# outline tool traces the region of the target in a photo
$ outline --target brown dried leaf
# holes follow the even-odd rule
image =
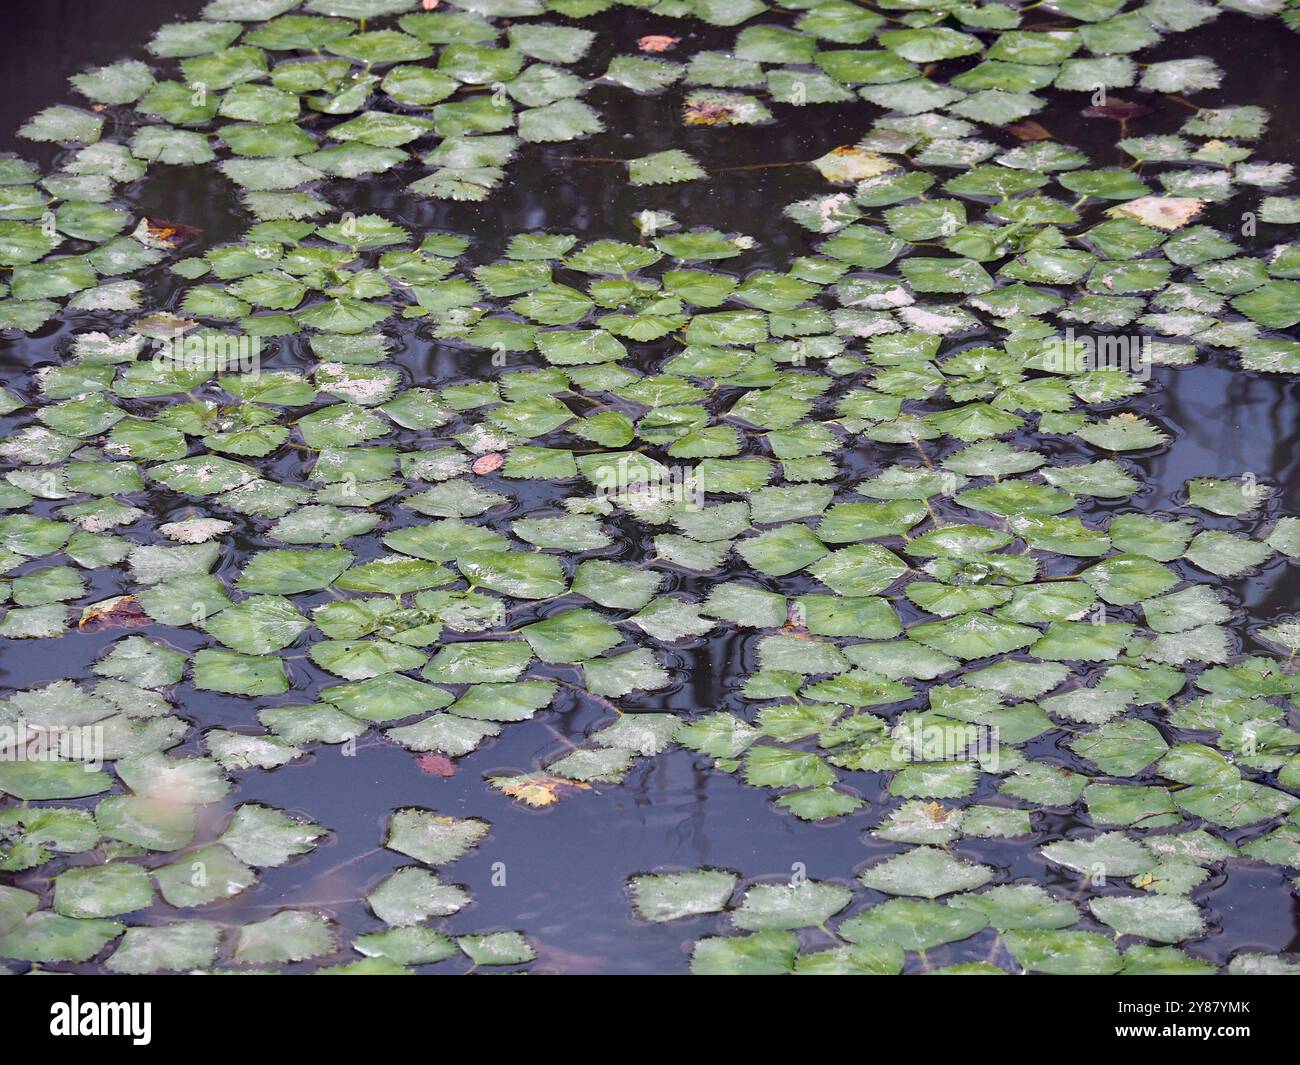
[[[195,240],[203,234],[202,229],[171,221],[145,217],[142,222],[142,226],[137,229],[136,236],[145,242],[161,248],[172,249]]]
[[[1082,111],[1083,117],[1098,118],[1106,118],[1121,122],[1126,122],[1134,118],[1142,117],[1151,114],[1153,109],[1145,104],[1133,103],[1116,98],[1109,98],[1105,104],[1090,106]]]
[[[97,632],[113,628],[133,628],[151,625],[153,621],[142,609],[133,595],[122,595],[89,606],[84,609],[78,624],[79,629],[86,632]]]
[[[1052,134],[1039,123],[1031,119],[1027,119],[1020,122],[1011,124],[1006,127],[1007,131],[1022,141],[1031,142],[1054,139]]]
[[[949,816],[950,812],[937,802],[932,801],[925,804],[922,808],[929,819],[936,824],[942,824],[946,822]]]

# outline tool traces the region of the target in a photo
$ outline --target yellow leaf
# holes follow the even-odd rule
[[[1129,216],[1145,225],[1167,231],[1178,229],[1185,225],[1201,211],[1207,201],[1188,197],[1173,197],[1145,196],[1128,202],[1111,209],[1108,213],[1114,216]]]
[[[536,808],[550,806],[569,791],[590,790],[590,785],[553,776],[545,773],[537,772],[512,776],[488,777],[490,785],[508,796]]]
[[[710,126],[729,123],[735,115],[735,109],[726,104],[707,100],[692,100],[685,104],[683,110],[683,117],[686,124],[695,125]]]
[[[834,149],[812,163],[829,182],[840,183],[864,180],[896,168],[896,163],[876,153],[854,146],[842,146]]]

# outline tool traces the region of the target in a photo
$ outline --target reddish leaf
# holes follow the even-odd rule
[[[440,753],[429,752],[419,755],[416,759],[416,764],[422,772],[434,776],[445,778],[449,778],[455,775],[455,765],[448,757]]]
[[[660,53],[670,50],[679,42],[680,38],[664,35],[647,35],[638,38],[638,47],[640,51],[648,53]]]

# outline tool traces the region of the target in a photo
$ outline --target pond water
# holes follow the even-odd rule
[[[527,674],[566,680],[550,708],[458,758],[448,778],[425,772],[415,754],[371,729],[350,749],[316,743],[288,766],[230,772],[230,794],[201,810],[200,840],[212,839],[240,803],[261,802],[329,829],[312,853],[260,872],[256,885],[228,900],[179,912],[233,929],[289,908],[320,912],[336,923],[340,951],[276,968],[296,972],[354,960],[351,937],[385,928],[362,898],[409,859],[380,846],[392,811],[410,806],[490,822],[491,834],[442,873],[474,901],[436,926],[451,935],[518,929],[533,943],[535,973],[685,973],[695,939],[729,931],[717,913],[657,924],[637,918],[628,897],[630,875],[714,867],[773,884],[800,875],[856,888],[843,917],[877,906],[886,896],[857,884],[855,873],[909,847],[871,834],[900,800],[888,792],[888,773],[840,770],[840,786],[866,803],[850,816],[807,822],[773,806],[773,794],[680,745],[635,762],[620,783],[601,783],[537,810],[485,785],[488,777],[530,772],[571,750],[612,717],[608,700],[588,694],[574,665],[533,666]],[[597,84],[582,98],[604,118],[606,132],[565,143],[524,143],[500,185],[480,204],[426,199],[404,188],[425,170],[413,164],[327,187],[334,207],[383,215],[416,235],[451,233],[473,238],[467,263],[496,263],[513,235],[524,232],[572,233],[580,241],[637,239],[629,220],[638,209],[670,211],[683,226],[752,234],[759,244],[718,267],[736,275],[786,268],[820,239],[781,214],[787,205],[829,190],[809,161],[860,138],[882,111],[859,100],[798,109],[775,105],[776,125],[687,127],[679,119],[680,93],[644,96]],[[1187,479],[1253,477],[1275,489],[1262,517],[1300,514],[1300,479],[1295,478],[1300,379],[1242,370],[1237,350],[1202,346],[1194,365],[1156,367],[1147,391],[1094,410],[1144,415],[1170,435],[1167,445],[1122,456],[1142,487],[1126,498],[1083,497],[1072,512],[1093,525],[1125,511],[1169,515],[1185,504]],[[0,147],[45,165],[63,150],[14,138],[15,128],[39,109],[68,98],[67,75],[122,58],[149,58],[142,45],[162,22],[197,17],[203,4],[147,1],[118,6],[17,0],[6,7]],[[1143,62],[1211,55],[1225,73],[1221,87],[1193,97],[1204,105],[1253,104],[1269,109],[1269,130],[1253,145],[1260,160],[1300,164],[1295,93],[1300,39],[1277,22],[1228,10],[1218,21],[1175,35],[1141,53]],[[1208,926],[1181,949],[1219,967],[1241,953],[1283,955],[1300,950],[1300,908],[1292,868],[1237,858],[1214,864],[1192,895]],[[615,699],[623,712],[664,711],[692,717],[720,709],[753,721],[756,705],[741,689],[758,664],[756,632],[723,623],[708,634],[655,648],[672,681]],[[964,837],[950,848],[964,860],[992,867],[998,884],[1039,884],[1061,898],[1133,897],[1127,876],[1087,888],[1078,872],[1042,857],[1045,843],[1093,836],[1098,828],[1081,805],[1035,809],[1033,832],[1004,840]],[[203,231],[184,255],[238,240],[251,221],[234,186],[208,166],[152,167],[145,180],[119,188],[114,204]],[[125,635],[153,636],[189,654],[215,643],[193,627],[153,626],[5,643],[0,685],[15,692],[61,680],[95,681],[92,664]],[[289,648],[291,690],[259,701],[180,684],[171,692],[181,715],[194,726],[170,756],[203,757],[206,729],[256,731],[255,708],[313,703],[337,679],[305,657],[306,639]],[[1233,654],[1274,654],[1253,632],[1293,609],[1300,586],[1294,560],[1277,555],[1243,577],[1215,578],[1179,563],[1179,575],[1215,587],[1235,610],[1228,626]],[[671,59],[730,46],[737,29],[670,22],[659,14],[619,7],[580,20],[598,38],[575,69],[597,74],[647,33],[677,33],[683,40]],[[408,388],[499,377],[482,350],[432,340],[414,319],[384,324]],[[68,309],[30,335],[0,334],[5,384],[31,395],[33,370],[66,361],[72,335],[127,324],[135,317]],[[1081,116],[1086,96],[1050,90],[1033,119],[1103,167],[1131,164],[1116,144],[1116,121]],[[836,502],[887,465],[944,458],[960,446],[949,438],[897,446],[850,433],[836,453]],[[704,574],[667,566],[660,593],[703,599],[714,585],[740,578],[791,596],[826,590],[808,573],[766,578],[738,561]],[[570,481],[493,481],[511,501],[471,520],[508,537],[515,519],[553,509],[576,490]],[[711,174],[706,181],[632,188],[618,160],[684,148]],[[906,955],[906,972],[986,959],[1017,972],[991,926],[956,943]],[[252,553],[273,546],[264,521],[222,511],[234,523],[214,572],[231,586]],[[579,555],[640,563],[653,554],[653,530],[625,513],[603,519],[618,546]],[[1025,428],[1002,439],[1041,452],[1054,467],[1103,457],[1080,439]],[[1022,745],[1025,756],[1097,775],[1069,746],[1077,726],[1051,728]],[[125,497],[163,523],[210,512],[201,501],[155,486]],[[189,283],[168,270],[171,258],[137,273],[154,308],[176,310]],[[1142,95],[1154,113],[1129,122],[1129,135],[1171,132],[1192,112],[1174,98]],[[3,876],[5,882],[47,898],[52,875],[98,860],[92,851]],[[134,590],[125,564],[89,570],[79,607]],[[256,463],[281,483],[305,484],[314,456],[288,448]],[[268,340],[269,367],[310,371],[316,362],[302,337]],[[362,560],[383,555],[382,535],[423,519],[386,503],[391,522],[346,544]],[[510,628],[580,605],[573,596],[554,602],[510,601]],[[677,346],[668,339],[633,345],[626,367],[651,373]],[[1209,206],[1199,221],[1238,234],[1240,198]],[[1272,521],[1195,513],[1203,528],[1270,529]],[[1288,238],[1287,228],[1263,223],[1242,254],[1255,255]],[[963,803],[1005,803],[996,775],[984,774]],[[179,911],[161,903],[121,919],[130,924],[166,924]],[[1281,821],[1214,830],[1228,844],[1251,841]],[[1181,739],[1155,704],[1127,714],[1158,725],[1171,745]],[[933,503],[942,521],[982,521],[949,498]],[[35,963],[56,970],[102,972],[107,950],[88,962]],[[894,603],[905,626],[936,619],[900,596]],[[812,927],[800,933],[806,952],[837,944],[829,933]],[[440,431],[398,430],[398,446],[413,450]],[[1091,559],[1049,557],[1050,574],[1073,573]],[[510,355],[504,372],[546,365],[535,353]],[[1087,222],[1099,223],[1112,202],[1093,199],[1081,209]],[[924,708],[930,684],[916,683],[916,698],[882,713]],[[1026,15],[1025,27],[1074,25],[1043,12]],[[733,388],[705,401],[713,414],[743,393]],[[331,601],[327,592],[295,596],[303,610]],[[417,971],[460,971],[469,963],[455,958]],[[3,420],[6,433],[32,422],[21,410]],[[1076,928],[1109,932],[1085,911]],[[55,501],[36,501],[31,512],[55,517]],[[1076,667],[1074,675],[1095,681],[1101,665]],[[999,342],[989,331],[952,345]],[[137,542],[166,542],[144,525]],[[777,11],[771,21],[789,26],[794,13]],[[95,796],[58,805],[96,806]]]

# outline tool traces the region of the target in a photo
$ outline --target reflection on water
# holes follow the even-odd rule
[[[492,822],[489,838],[446,873],[472,891],[474,904],[446,922],[452,932],[520,927],[538,944],[540,972],[683,972],[688,941],[717,928],[712,917],[656,926],[632,918],[624,884],[629,872],[711,865],[753,876],[787,876],[799,866],[813,879],[848,881],[855,869],[897,848],[865,834],[875,815],[813,826],[773,809],[769,793],[704,766],[701,758],[684,749],[638,762],[622,786],[604,785],[543,811],[528,810],[482,785],[485,774],[532,769],[609,717],[602,704],[569,691],[540,719],[509,727],[442,779],[421,772],[411,753],[368,735],[352,758],[322,747],[306,762],[275,771],[242,773],[224,808],[256,799],[308,817],[334,832],[311,857],[265,872],[257,888],[203,913],[232,925],[265,916],[285,905],[336,913],[350,933],[380,928],[354,901],[405,860],[377,847],[385,818],[397,806],[420,806]],[[682,222],[762,234],[762,245],[729,269],[779,268],[808,249],[807,235],[780,217],[781,206],[825,188],[813,170],[797,166],[723,172],[710,182],[633,191],[604,165],[568,157],[631,157],[670,147],[685,147],[712,171],[764,162],[808,160],[858,137],[874,110],[865,105],[821,106],[772,128],[682,129],[663,101],[596,87],[588,99],[605,117],[610,131],[580,145],[526,146],[505,183],[483,205],[418,201],[401,191],[415,165],[353,185],[347,209],[380,212],[419,232],[444,230],[473,234],[475,259],[492,261],[512,233],[533,229],[627,238],[633,209],[670,208]],[[1093,516],[1132,504],[1156,511],[1176,508],[1186,478],[1250,473],[1281,488],[1271,506],[1300,513],[1300,482],[1295,479],[1298,381],[1241,374],[1231,353],[1216,353],[1191,368],[1158,370],[1151,392],[1129,407],[1156,418],[1176,437],[1170,449],[1140,460],[1147,486],[1137,500],[1092,503]],[[158,23],[202,5],[149,0],[112,9],[83,2],[11,2],[7,7],[0,138],[9,149],[11,132],[29,113],[65,95],[63,78],[82,67],[133,54]],[[1271,28],[1236,16],[1178,38],[1165,58],[1210,50],[1229,72],[1221,98],[1267,106],[1276,116],[1260,154],[1275,161],[1300,161],[1293,137],[1295,44]],[[1282,870],[1233,861],[1195,894],[1212,909],[1218,927],[1188,953],[1219,960],[1242,948],[1274,952],[1298,946],[1300,911]],[[754,638],[725,634],[672,649],[678,686],[626,699],[629,708],[746,711],[738,680],[753,668]],[[136,209],[201,228],[207,245],[234,238],[247,223],[231,187],[206,170],[158,167],[130,196]],[[14,689],[89,674],[89,664],[120,632],[29,644],[3,661],[3,684]],[[1034,837],[1009,842],[962,840],[955,853],[996,867],[1005,879],[1075,889],[1070,875],[1037,857],[1038,841],[1086,828],[1049,814]],[[483,356],[417,338],[412,330],[401,335],[395,357],[415,384],[441,383],[482,373]],[[1227,584],[1237,603],[1264,617],[1293,609],[1300,586],[1292,566],[1277,559],[1252,578]],[[196,751],[201,728],[251,724],[251,706],[185,685],[178,690],[182,713],[198,727],[181,750]],[[0,342],[8,377],[52,361],[68,333],[86,326],[71,312],[30,340]],[[591,70],[663,21],[621,9],[592,24],[601,34]],[[1055,106],[1036,118],[1063,138],[1091,147],[1113,140],[1113,130]],[[836,488],[847,489],[900,450],[864,442],[844,456]],[[293,663],[294,690],[257,705],[309,703],[327,676],[301,658]],[[931,952],[926,965],[985,958],[995,947],[988,930],[972,939]],[[559,493],[544,483],[520,489],[514,505],[489,523],[497,529]],[[124,574],[106,568],[86,573],[91,600],[126,592]],[[1058,731],[1029,744],[1028,753],[1066,763],[1075,760]],[[163,268],[144,277],[148,289],[173,306],[182,283]],[[881,798],[878,776],[848,772],[843,779],[873,805]],[[313,365],[299,340],[287,340],[271,366]],[[675,573],[662,591],[702,593],[713,581]],[[1092,456],[1058,439],[1032,442],[1054,458]],[[243,518],[236,533],[244,550],[272,546]],[[208,642],[194,631],[167,629],[166,639],[188,650]],[[285,480],[302,478],[305,460],[291,453],[276,468]],[[626,540],[644,540],[644,530],[625,518],[614,521]],[[728,30],[699,33],[704,45],[731,40]],[[517,624],[555,608],[525,605]],[[362,557],[379,552],[377,536],[355,548]],[[220,573],[229,578],[240,564],[232,554]],[[668,346],[643,345],[653,362]],[[975,802],[996,794],[987,782]],[[1232,217],[1207,220],[1236,229]],[[20,886],[43,882],[25,873]]]

